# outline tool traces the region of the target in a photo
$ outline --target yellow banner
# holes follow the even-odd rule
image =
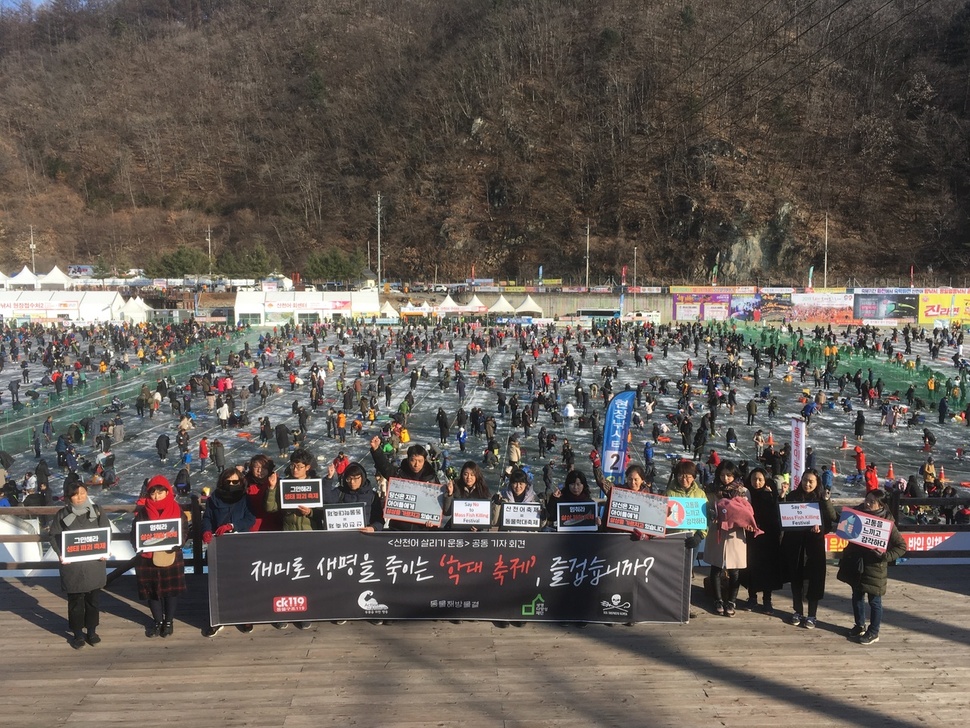
[[[920,324],[932,324],[938,319],[948,319],[951,323],[970,320],[970,293],[921,293],[919,299],[919,315],[918,320]]]

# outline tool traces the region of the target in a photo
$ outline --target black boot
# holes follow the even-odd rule
[[[157,637],[161,634],[162,622],[154,622],[146,628],[146,637],[151,638]]]
[[[159,632],[161,637],[165,638],[170,636],[174,633],[174,628],[173,621],[169,619],[165,619],[161,624]]]

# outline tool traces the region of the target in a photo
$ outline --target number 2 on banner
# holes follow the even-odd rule
[[[610,468],[613,472],[619,469],[619,453],[615,452],[612,456],[612,463]]]

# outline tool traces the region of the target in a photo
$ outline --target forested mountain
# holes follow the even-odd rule
[[[228,273],[275,265],[326,277],[350,257],[376,256],[377,194],[382,193],[382,259],[388,277],[455,279],[470,275],[530,279],[542,264],[545,276],[584,280],[588,220],[591,281],[603,280],[637,259],[640,284],[702,282],[717,264],[721,283],[803,283],[812,264],[819,284],[827,213],[830,284],[905,278],[914,264],[918,283],[942,283],[966,273],[970,246],[970,3],[962,0],[257,0],[53,0],[1,10],[0,22],[0,268],[9,274],[29,260],[29,226],[33,224],[38,266],[99,261],[107,267],[207,266],[205,235],[210,226],[216,267]]]

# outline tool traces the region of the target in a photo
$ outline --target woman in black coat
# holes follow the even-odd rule
[[[857,414],[854,426],[854,435],[857,441],[863,440],[865,429],[866,420],[863,412],[861,409]]]
[[[68,615],[69,627],[73,634],[69,644],[75,649],[82,649],[85,644],[97,645],[101,640],[96,631],[99,624],[99,608],[101,589],[106,585],[106,574],[105,559],[67,563],[62,560],[60,566],[61,586],[68,596]],[[89,499],[87,489],[81,482],[74,481],[66,488],[65,497],[68,503],[54,517],[49,530],[50,545],[63,560],[61,537],[62,532],[101,528],[110,528],[110,523],[100,508]]]
[[[810,470],[803,473],[797,488],[786,497],[786,502],[809,503],[818,503],[821,519],[821,525],[785,529],[782,539],[782,548],[786,569],[787,578],[791,583],[793,602],[793,614],[789,621],[794,625],[811,629],[815,627],[818,602],[824,597],[826,575],[825,534],[832,531],[837,520],[834,508],[822,486],[818,472]],[[807,613],[804,609],[804,600],[807,600]]]
[[[764,533],[746,541],[747,555],[747,567],[742,573],[742,582],[748,589],[748,607],[753,610],[757,605],[757,593],[763,593],[763,611],[767,614],[773,613],[772,592],[781,589],[784,583],[784,568],[780,545],[782,532],[778,508],[778,496],[775,482],[769,478],[766,471],[761,467],[751,470],[746,480],[756,521]]]

